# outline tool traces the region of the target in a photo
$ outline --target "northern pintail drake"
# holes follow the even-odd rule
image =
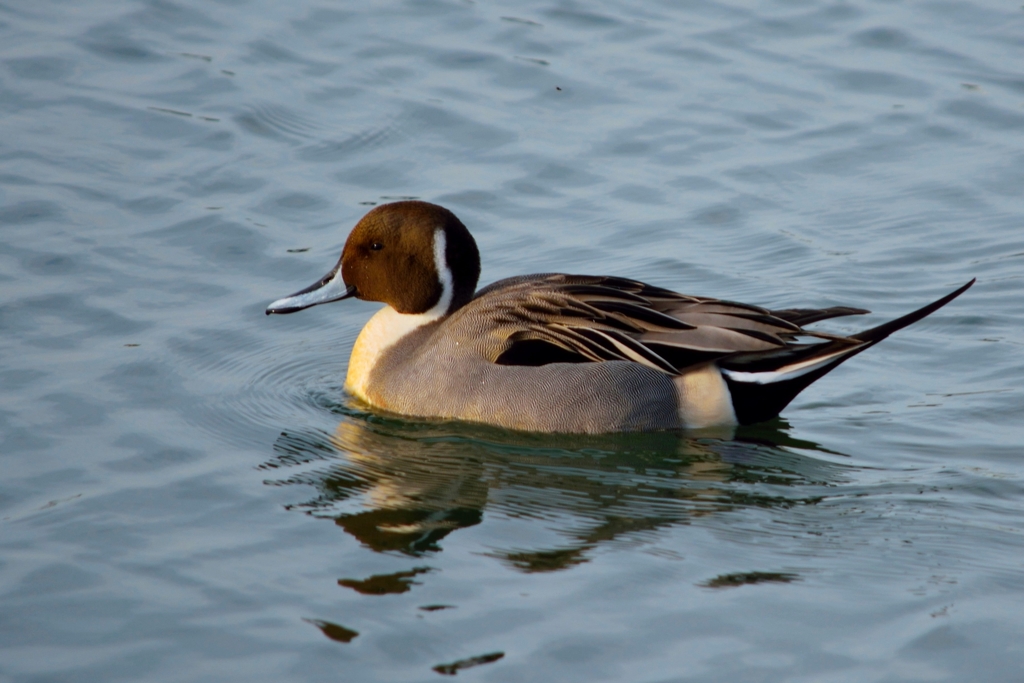
[[[462,420],[536,432],[595,433],[727,426],[760,422],[777,416],[800,391],[848,359],[948,303],[972,286],[974,280],[932,303],[895,320],[848,337],[807,330],[803,326],[826,319],[869,312],[852,307],[770,310],[752,305],[687,295],[620,277],[555,274],[525,275],[502,280],[476,291],[481,264],[476,242],[461,221],[445,208],[418,200],[378,205],[359,221],[349,236],[337,265],[314,285],[269,305],[267,314],[283,314],[350,297],[385,303],[360,332],[352,350],[345,388],[370,406],[406,416]]]

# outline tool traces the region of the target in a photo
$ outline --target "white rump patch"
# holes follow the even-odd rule
[[[688,370],[673,379],[677,393],[680,421],[683,427],[693,429],[733,426],[737,425],[738,421],[732,404],[731,395],[718,367],[713,363],[710,363]]]

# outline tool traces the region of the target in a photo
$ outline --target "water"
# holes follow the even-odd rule
[[[1024,200],[1024,11],[1017,2],[531,2],[285,3],[263,2],[45,2],[0,4],[0,681],[429,681],[443,674],[492,681],[1017,681],[1024,661],[1024,363]],[[484,257],[482,281],[548,270],[628,275],[682,291],[775,306],[864,305],[875,313],[822,326],[850,333],[911,310],[977,275],[979,283],[955,303],[852,361],[804,393],[778,421],[724,437],[662,434],[590,438],[513,435],[484,427],[407,423],[365,414],[340,389],[353,337],[375,307],[352,301],[267,319],[265,304],[312,282],[332,265],[349,229],[371,205],[412,195],[453,209],[476,235]]]

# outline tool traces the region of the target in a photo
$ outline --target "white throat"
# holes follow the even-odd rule
[[[435,269],[442,290],[437,303],[428,311],[417,314],[401,314],[388,305],[377,312],[366,324],[356,339],[350,359],[346,380],[346,389],[358,398],[375,405],[380,404],[367,395],[370,374],[382,355],[391,347],[408,334],[422,326],[438,320],[447,314],[454,295],[453,275],[446,258],[446,236],[443,228],[436,228],[433,238],[433,252]]]

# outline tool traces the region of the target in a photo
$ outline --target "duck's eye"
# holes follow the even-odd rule
[[[382,250],[384,247],[383,243],[377,242],[372,242],[370,246],[370,249],[374,251],[378,251]]]

